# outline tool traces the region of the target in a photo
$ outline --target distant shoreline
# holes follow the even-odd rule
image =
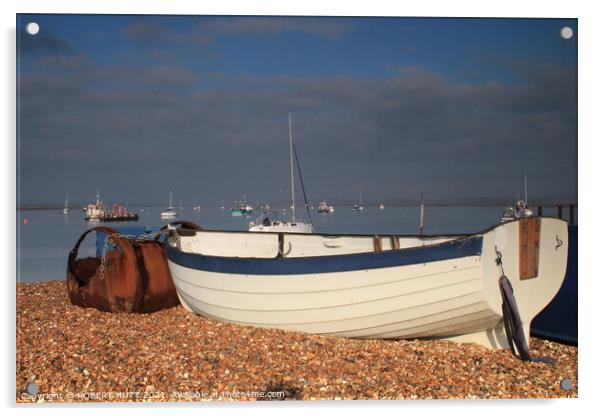
[[[497,201],[456,201],[458,202],[433,201],[429,202],[425,201],[425,206],[436,207],[504,207],[510,204],[509,202]],[[29,206],[16,207],[16,211],[49,211],[54,210],[61,211],[64,206],[52,205],[33,205]],[[571,205],[578,207],[578,203],[573,201],[547,202],[536,202],[529,203],[529,206],[534,207],[540,206],[543,208],[549,208],[561,206],[567,207]],[[420,201],[402,202],[391,203],[383,202],[385,207],[397,207],[420,206]],[[162,208],[163,205],[148,204],[150,205],[130,205],[131,209],[148,208]],[[352,206],[355,202],[347,202],[339,203],[333,202],[334,206]],[[71,211],[82,211],[83,205],[74,205]],[[365,203],[364,206],[378,206],[381,202],[373,202],[371,203]],[[220,205],[200,205],[205,208],[220,208]],[[194,205],[183,205],[184,208],[192,208]],[[314,205],[318,205],[317,201]]]

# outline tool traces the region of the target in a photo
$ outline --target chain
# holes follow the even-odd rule
[[[110,242],[109,240],[113,238],[121,238],[125,239],[131,243],[137,243],[147,241],[154,241],[162,233],[159,232],[155,233],[140,235],[131,235],[121,234],[117,233],[112,235],[108,235],[106,236],[102,251],[100,264],[99,269],[99,277],[102,282],[104,278],[106,255]]]
[[[104,279],[105,262],[107,249],[108,247],[110,236],[107,235],[107,236],[104,243],[102,252],[100,265],[99,269],[100,275],[99,277],[101,281]]]

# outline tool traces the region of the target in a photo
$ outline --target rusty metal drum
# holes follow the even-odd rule
[[[149,313],[177,306],[179,301],[167,264],[163,243],[156,236],[135,238],[119,234],[116,230],[108,227],[94,227],[82,234],[69,254],[67,272],[67,290],[72,304],[110,312]],[[103,233],[107,235],[100,257],[77,258],[80,245],[90,232]]]

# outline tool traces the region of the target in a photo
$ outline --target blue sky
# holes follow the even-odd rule
[[[267,201],[279,198],[279,189],[286,185],[287,111],[294,110],[295,135],[311,198],[353,200],[361,189],[369,199],[411,200],[423,190],[437,199],[493,197],[514,198],[521,188],[523,174],[528,174],[533,198],[577,197],[577,19],[507,19],[158,16],[86,15],[18,15],[19,138],[18,143],[20,198],[22,203],[61,202],[67,190],[74,201],[88,201],[99,187],[109,200],[127,195],[130,202],[160,202],[171,189],[185,201],[190,188],[197,195],[207,195],[208,203],[238,199],[243,194]],[[32,20],[41,26],[37,36],[25,34],[24,26]],[[150,168],[152,172],[115,186],[119,179]],[[560,28],[570,26],[576,35],[567,40],[560,37]]]

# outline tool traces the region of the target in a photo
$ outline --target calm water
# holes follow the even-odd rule
[[[84,221],[84,211],[74,210],[67,215],[59,214],[58,210],[40,210],[38,211],[17,211],[17,281],[30,282],[65,278],[67,258],[69,252],[81,234],[93,226]],[[372,206],[361,212],[352,212],[349,207],[338,206],[333,214],[322,214],[312,211],[312,217],[316,231],[326,233],[391,234],[418,234],[419,206],[386,207],[382,210]],[[477,232],[495,224],[500,220],[504,206],[443,207],[427,206],[425,210],[425,234],[448,234]],[[202,212],[196,212],[191,208],[185,207],[178,212],[178,219],[192,221],[208,229],[244,230],[248,229],[248,221],[255,218],[232,217],[229,210],[222,210],[218,207],[203,208]],[[162,208],[154,207],[131,210],[140,214],[139,222],[117,223],[106,224],[114,228],[135,226],[156,229],[169,222],[160,218]],[[93,234],[80,249],[80,256],[92,255],[95,251]],[[554,210],[544,211],[544,215],[554,215]]]

